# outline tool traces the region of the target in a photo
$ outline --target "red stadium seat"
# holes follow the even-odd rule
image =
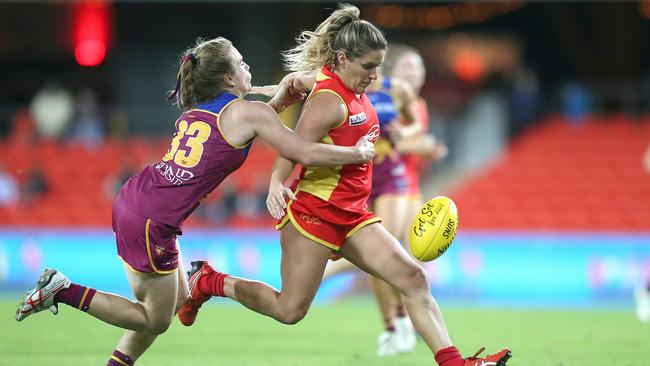
[[[461,206],[461,220],[463,227],[486,229],[490,228],[561,230],[617,230],[650,231],[650,175],[641,169],[641,156],[650,143],[650,119],[631,121],[619,115],[605,120],[591,120],[584,125],[574,126],[555,116],[532,128],[525,134],[512,142],[506,154],[497,162],[459,187],[453,196]]]

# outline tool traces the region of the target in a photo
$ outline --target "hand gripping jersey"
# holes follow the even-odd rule
[[[392,93],[393,91],[390,78],[384,77],[380,86],[367,91],[367,95],[376,110],[382,131],[375,146],[376,151],[374,159],[372,191],[370,197],[371,204],[376,197],[386,194],[406,194],[409,182],[401,155],[395,148],[395,144],[390,139],[385,127],[391,123],[399,123],[398,118],[398,113],[395,107]]]
[[[371,190],[372,167],[370,163],[330,167],[302,167],[299,178],[293,185],[294,190],[305,192],[317,197],[343,210],[360,212],[367,211],[367,199]],[[339,77],[333,73],[330,67],[326,66],[322,68],[317,77],[315,86],[307,101],[321,93],[330,93],[338,97],[345,104],[347,111],[345,118],[340,124],[330,130],[327,135],[322,138],[322,143],[344,146],[354,146],[363,135],[370,135],[370,142],[375,142],[380,132],[377,115],[367,96],[363,94],[357,95],[345,86]]]
[[[217,187],[228,175],[238,169],[246,159],[250,145],[236,146],[227,141],[220,131],[219,116],[225,108],[239,98],[235,95],[224,92],[216,98],[183,113],[176,122],[176,133],[166,154],[158,164],[148,166],[141,172],[128,180],[121,189],[117,199],[122,200],[127,207],[138,214],[156,221],[179,228],[183,222],[198,206],[204,197]]]

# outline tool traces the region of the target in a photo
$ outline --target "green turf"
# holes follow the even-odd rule
[[[236,306],[213,305],[203,308],[196,324],[190,328],[183,327],[176,320],[168,332],[160,337],[136,365],[143,366],[188,365],[279,366],[326,366],[349,365],[355,366],[434,365],[433,358],[423,342],[419,342],[414,353],[388,358],[379,358],[374,355],[376,337],[380,330],[375,308],[368,302],[348,303],[314,307],[305,320],[295,326],[285,326]],[[510,346],[514,355],[508,365],[539,366],[650,365],[650,324],[638,324],[631,311],[582,311],[482,310],[448,309],[445,313],[452,338],[466,356],[484,344],[491,351],[503,346]],[[24,366],[43,365],[104,365],[121,334],[120,330],[104,324],[87,315],[64,306],[56,317],[46,313],[38,314],[20,323],[14,322],[14,302],[1,301],[0,307],[2,315],[0,322],[0,365]]]

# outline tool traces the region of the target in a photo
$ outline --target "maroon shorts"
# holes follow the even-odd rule
[[[169,225],[163,224],[142,216],[127,208],[118,196],[113,205],[112,218],[112,224],[116,239],[118,255],[131,269],[137,272],[166,274],[174,271],[178,268],[179,252],[177,241],[178,229]]]
[[[374,167],[373,165],[372,187],[368,201],[368,205],[373,205],[378,197],[389,194],[394,195],[404,195],[408,193],[409,183],[409,178],[406,173],[406,167],[400,159],[392,160],[390,158],[386,158],[382,162],[378,163],[376,158]]]

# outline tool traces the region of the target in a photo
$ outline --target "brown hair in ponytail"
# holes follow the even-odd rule
[[[232,55],[232,42],[222,37],[209,40],[197,39],[195,46],[187,49],[181,58],[176,88],[166,94],[169,101],[176,96],[176,102],[182,109],[189,109],[196,105],[210,100],[218,96],[224,89],[225,85],[224,76],[234,70]]]

